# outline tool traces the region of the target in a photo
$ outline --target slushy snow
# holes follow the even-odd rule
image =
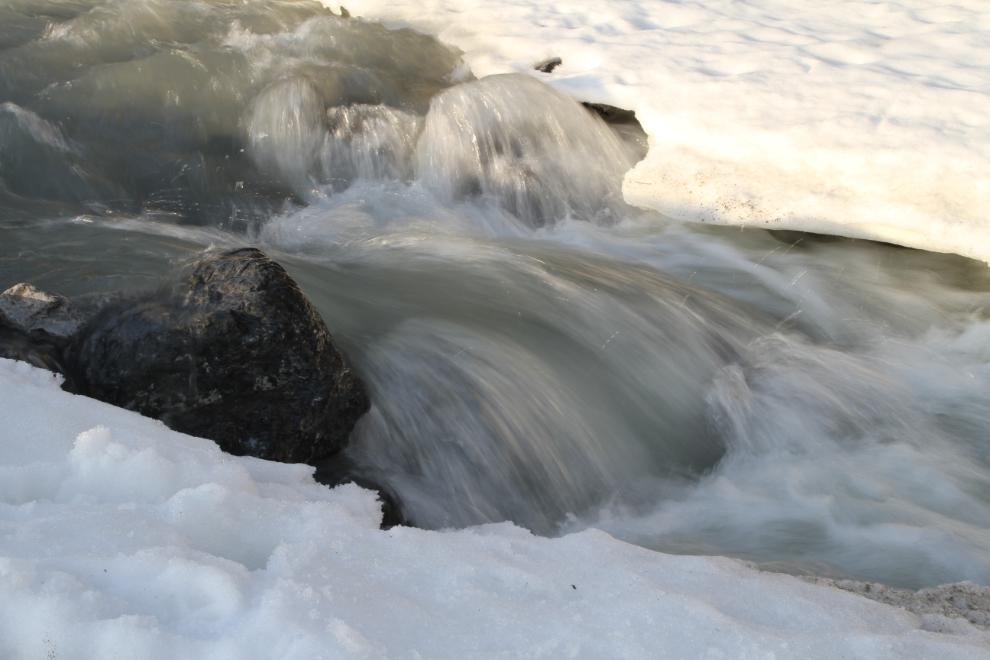
[[[309,468],[223,454],[213,442],[175,433],[153,419],[59,390],[59,377],[20,362],[0,359],[0,658],[160,658],[259,659],[290,658],[792,658],[990,658],[990,635],[961,619],[932,614],[921,616],[829,586],[818,586],[790,576],[763,573],[735,559],[664,555],[619,541],[593,529],[554,539],[537,537],[509,523],[440,532],[401,527],[380,531],[381,509],[374,493],[349,484],[330,489],[314,482]]]
[[[684,220],[841,234],[990,260],[990,111],[990,4],[976,0],[947,4],[930,0],[891,2],[779,0],[684,2],[673,0],[570,0],[561,3],[518,0],[348,0],[348,11],[393,27],[414,27],[461,49],[475,76],[524,71],[576,98],[634,110],[650,138],[649,156],[624,178],[626,201]],[[558,56],[564,62],[550,74],[536,72],[533,65]]]

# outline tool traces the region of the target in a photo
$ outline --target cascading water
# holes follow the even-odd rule
[[[23,280],[68,295],[154,286],[169,267],[221,247],[254,243],[286,266],[325,317],[337,342],[371,390],[374,409],[359,423],[341,463],[395,493],[409,522],[434,529],[509,519],[545,535],[596,526],[622,539],[667,552],[737,555],[777,570],[853,577],[913,588],[966,579],[990,585],[990,325],[982,312],[990,300],[990,272],[979,262],[877,244],[688,225],[626,207],[620,193],[621,178],[641,154],[640,147],[564,96],[527,75],[474,79],[452,51],[426,37],[334,15],[318,4],[286,1],[64,0],[41,4],[17,0],[0,7],[0,288]]]

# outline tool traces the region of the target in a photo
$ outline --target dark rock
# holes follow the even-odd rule
[[[534,66],[534,69],[544,73],[551,73],[554,69],[562,64],[562,60],[559,56],[539,63]]]
[[[607,123],[611,125],[615,125],[632,124],[642,128],[636,116],[634,111],[627,110],[606,104],[587,102],[582,102],[582,105],[587,109],[595,113]]]
[[[61,347],[59,343],[41,338],[33,338],[22,332],[4,324],[0,324],[0,358],[16,360],[27,362],[36,367],[64,375],[66,371]],[[73,388],[68,388],[71,392]]]
[[[287,462],[306,462],[333,454],[343,447],[357,419],[370,407],[362,382],[353,374],[337,350],[321,318],[283,268],[256,249],[243,248],[196,263],[172,285],[142,299],[109,300],[89,323],[69,358],[80,393],[161,420],[172,429],[216,441],[225,452]]]
[[[852,240],[841,236],[791,230],[768,230],[769,235],[781,242],[793,246],[798,246],[804,242],[803,248],[811,244],[841,242]]]

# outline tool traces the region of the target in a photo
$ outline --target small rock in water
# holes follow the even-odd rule
[[[544,73],[552,73],[554,69],[562,64],[562,60],[559,56],[539,63],[534,66],[534,69]]]
[[[370,406],[364,387],[337,350],[322,319],[284,269],[257,249],[243,248],[196,263],[187,277],[146,298],[111,301],[92,318],[71,356],[73,375],[82,394],[159,419],[172,429],[216,441],[225,452],[285,462],[306,462],[333,454],[345,445],[352,427]]]
[[[68,299],[60,295],[46,292],[30,284],[22,283],[9,288],[0,295],[0,323],[29,335],[40,331],[51,337],[60,338],[68,338],[80,330],[85,322],[85,316]]]

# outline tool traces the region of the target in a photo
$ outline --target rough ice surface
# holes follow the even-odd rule
[[[537,537],[507,522],[442,533],[401,527],[380,531],[381,509],[374,493],[349,484],[332,489],[314,483],[308,466],[279,464],[224,454],[211,442],[172,432],[157,421],[58,389],[58,377],[23,363],[0,359],[0,658],[55,658],[436,658],[989,658],[990,635],[966,620],[934,612],[921,616],[829,586],[818,586],[787,575],[762,573],[742,562],[725,558],[664,555],[618,541],[601,531],[589,530],[554,539]]]
[[[352,14],[430,33],[465,51],[465,60],[476,76],[521,71],[537,77],[581,101],[599,102],[634,110],[650,137],[650,154],[624,178],[625,200],[685,220],[842,234],[990,260],[990,223],[985,213],[990,196],[990,113],[986,112],[990,81],[990,4],[976,0],[960,0],[949,5],[931,0],[871,3],[854,0],[822,3],[805,0],[694,1],[572,0],[565,3],[516,0],[354,0],[346,4]],[[536,72],[535,65],[559,57],[563,62],[550,73]]]
[[[914,591],[892,588],[885,585],[851,580],[838,580],[820,577],[802,576],[803,580],[816,584],[824,584],[856,593],[876,601],[898,606],[921,616],[926,630],[945,632],[945,628],[961,625],[961,618],[983,630],[990,628],[990,588],[967,582],[943,585]]]

